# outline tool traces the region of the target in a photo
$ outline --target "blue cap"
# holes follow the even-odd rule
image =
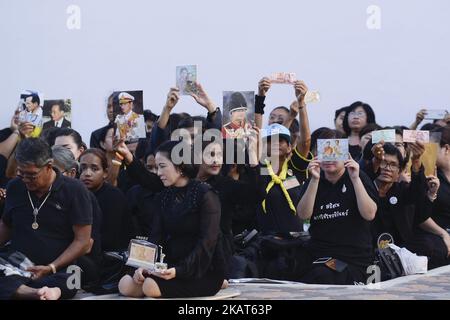
[[[282,138],[288,141],[288,143],[291,143],[291,135],[289,129],[282,125],[277,123],[273,123],[262,130],[262,139],[266,139],[273,136],[278,135]]]

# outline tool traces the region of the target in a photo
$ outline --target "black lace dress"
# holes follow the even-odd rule
[[[154,221],[149,241],[163,246],[163,251],[166,255],[168,267],[176,267],[176,277],[170,280],[165,280],[155,276],[151,276],[158,284],[163,297],[191,297],[208,296],[216,294],[220,289],[224,279],[224,263],[220,233],[220,227],[221,207],[219,197],[208,184],[193,180],[184,187],[170,187],[163,190],[156,196],[157,203]]]

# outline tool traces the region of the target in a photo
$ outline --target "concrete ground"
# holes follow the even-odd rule
[[[201,298],[204,300],[220,300],[225,299],[248,300],[261,300],[266,299],[289,300],[436,300],[450,300],[450,266],[447,266],[429,271],[428,274],[407,276],[388,281],[382,282],[374,286],[345,286],[311,285],[291,282],[275,283],[235,283],[231,281],[229,288],[221,291],[214,297]],[[103,300],[125,300],[130,299],[116,295],[94,296],[85,293],[79,293],[75,299]],[[264,282],[262,279],[256,279],[252,281]]]
[[[423,275],[415,275],[402,277],[388,281],[382,282],[377,286],[342,286],[310,285],[297,283],[283,284],[232,284],[231,287],[240,291],[242,293],[234,299],[271,299],[286,300],[290,299],[301,300],[450,300],[450,266],[444,267],[432,270]]]

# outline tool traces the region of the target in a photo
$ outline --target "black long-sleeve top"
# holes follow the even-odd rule
[[[440,181],[440,187],[438,191],[438,195],[436,199],[433,204],[433,213],[432,218],[443,228],[450,228],[450,181],[446,177],[443,171],[438,170],[438,177]]]
[[[153,217],[149,240],[154,243],[161,245],[166,256],[169,267],[176,267],[176,278],[199,278],[211,269],[224,273],[224,261],[220,234],[221,206],[219,197],[209,184],[192,179],[187,186],[180,188],[173,187],[165,188],[158,176],[146,170],[140,161],[134,160],[127,168],[128,174],[143,187],[149,191],[156,193]]]
[[[151,242],[156,243],[163,246],[163,251],[166,255],[169,267],[176,267],[176,278],[200,278],[207,272],[212,270],[223,273],[224,263],[220,242],[220,219],[221,213],[219,197],[208,184],[195,180],[191,180],[186,187],[170,187],[157,194],[157,205],[151,233],[149,238]]]
[[[141,236],[146,236],[150,234],[153,218],[154,213],[155,211],[154,206],[154,202],[155,194],[139,185],[134,185],[127,193],[127,203],[131,217],[133,226],[132,233],[132,237]]]
[[[121,190],[107,183],[105,183],[98,191],[94,192],[101,210],[102,211],[101,234],[101,246],[104,251],[120,251],[127,248],[131,235],[131,219],[128,211],[126,198]]]
[[[402,246],[411,238],[417,225],[425,221],[431,216],[432,210],[432,204],[426,196],[426,179],[423,167],[417,172],[411,172],[411,183],[402,182],[395,183],[387,193],[385,197],[380,197],[377,213],[372,227],[375,244],[379,235],[383,233],[390,233],[394,238],[395,244]]]
[[[258,228],[262,233],[271,234],[276,234],[286,236],[291,232],[299,232],[303,231],[303,222],[294,211],[290,208],[285,196],[280,186],[275,184],[267,194],[266,189],[272,178],[268,175],[257,174],[255,182],[258,189],[256,196],[257,213],[256,213]],[[289,194],[293,204],[296,208],[300,200],[300,189],[307,176],[307,167],[312,158],[311,154],[307,159],[303,157],[295,150],[292,156],[288,161],[288,169],[287,178],[284,182],[286,189]],[[262,202],[265,198],[265,202],[266,212],[263,211]],[[263,168],[261,165],[258,169]]]
[[[250,168],[248,171],[249,179],[243,181],[239,180],[235,180],[229,177],[220,175],[210,177],[206,182],[212,186],[218,193],[221,204],[221,230],[224,235],[232,235],[232,228],[234,212],[236,205],[242,205],[253,202],[255,198],[257,189],[254,183],[251,183],[255,180],[256,168]]]

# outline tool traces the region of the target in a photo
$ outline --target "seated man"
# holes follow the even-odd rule
[[[310,162],[308,167],[310,178],[303,186],[301,192],[301,199],[297,206],[297,212],[302,220],[310,219],[311,223],[309,230],[311,239],[306,247],[299,248],[293,279],[308,283],[350,285],[355,283],[366,282],[367,274],[367,267],[373,263],[373,251],[370,226],[370,222],[374,219],[377,209],[378,196],[373,184],[364,172],[360,172],[358,163],[351,159],[344,161],[324,161],[314,160]],[[340,133],[336,132],[333,139],[340,138]]]
[[[391,235],[395,244],[401,247],[405,247],[416,254],[429,257],[428,270],[450,263],[447,258],[450,251],[450,237],[447,231],[437,225],[431,217],[433,202],[436,198],[439,187],[439,180],[433,176],[425,176],[424,168],[420,159],[425,149],[422,143],[411,143],[409,147],[412,155],[411,182],[399,182],[399,175],[403,170],[406,163],[399,150],[393,144],[387,143],[382,146],[383,154],[383,160],[379,161],[377,158],[373,157],[374,166],[380,168],[379,174],[374,182],[377,188],[380,199],[377,215],[373,227],[375,241],[381,235],[387,233]]]
[[[19,251],[35,264],[28,269],[32,276],[7,275],[0,271],[0,299],[28,299],[55,300],[61,298],[72,298],[77,291],[69,286],[68,278],[71,274],[65,272],[66,267],[75,263],[77,259],[89,252],[91,248],[92,205],[87,189],[78,181],[64,176],[58,171],[53,168],[52,152],[48,144],[42,140],[34,138],[30,138],[22,141],[16,149],[17,177],[8,184],[5,208],[0,225],[0,246],[5,245],[9,240],[9,246],[0,250],[0,257],[4,258],[9,256],[11,252]]]

